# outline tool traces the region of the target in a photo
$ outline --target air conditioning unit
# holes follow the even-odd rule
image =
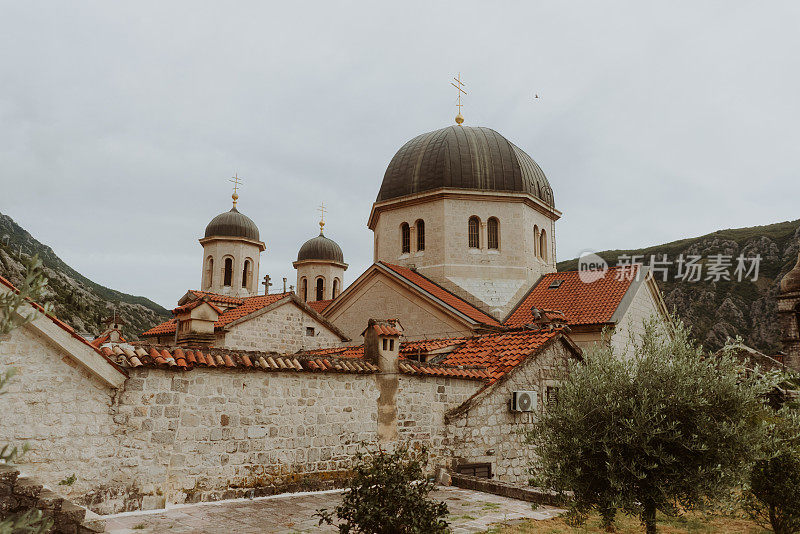
[[[534,391],[515,391],[512,393],[511,406],[511,410],[515,412],[532,412],[536,410],[537,406],[537,393]]]

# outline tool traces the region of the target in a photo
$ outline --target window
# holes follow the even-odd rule
[[[384,351],[388,350],[388,340],[387,338],[383,338],[382,341],[383,349]]]
[[[249,280],[251,272],[250,264],[250,260],[245,260],[243,269],[242,278],[242,288],[249,288]]]
[[[499,222],[497,218],[492,217],[487,220],[487,245],[488,249],[492,249],[496,250],[499,249]]]
[[[206,281],[206,288],[210,288],[213,284],[214,266],[213,258],[209,257],[207,261]]]
[[[479,230],[480,222],[479,218],[475,216],[469,218],[468,225],[468,246],[471,248],[480,248]]]
[[[562,279],[555,279],[549,284],[548,289],[556,289],[560,287],[563,284],[564,280]]]
[[[534,255],[538,258],[540,254],[539,247],[539,230],[538,225],[534,225]]]
[[[548,246],[546,233],[543,228],[540,235],[540,256],[544,261],[548,261],[548,257],[547,250]]]
[[[394,351],[394,346],[395,344],[394,339],[390,339],[389,342],[389,349],[390,351]]]
[[[224,265],[224,286],[230,287],[232,283],[233,263],[232,258],[226,258]]]
[[[316,282],[316,300],[319,301],[324,300],[324,279],[322,278],[318,278]]]
[[[555,406],[558,404],[558,400],[559,388],[554,386],[547,386],[545,396],[545,402],[547,406]]]
[[[315,331],[314,327],[306,327],[306,336],[311,337],[312,337],[315,335]]]
[[[304,302],[308,302],[308,286],[307,279],[302,277],[301,282],[301,286],[302,298]]]
[[[423,220],[417,220],[415,224],[417,231],[417,251],[423,251],[425,248],[425,224]]]
[[[479,464],[465,464],[457,467],[457,471],[459,474],[483,478],[491,478],[492,475],[491,470],[491,463],[481,463]]]
[[[332,292],[332,298],[336,298],[338,296],[339,290],[339,280],[335,278],[333,281]]]
[[[410,228],[408,223],[402,223],[401,228],[401,253],[410,253]]]

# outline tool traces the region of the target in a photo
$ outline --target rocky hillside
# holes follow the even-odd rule
[[[670,310],[674,310],[692,329],[695,338],[707,348],[714,350],[722,346],[728,337],[741,336],[748,345],[768,354],[780,351],[780,331],[777,323],[776,298],[781,277],[793,267],[797,260],[800,247],[800,220],[756,227],[722,230],[706,235],[642,249],[605,251],[597,253],[611,265],[616,265],[620,255],[643,256],[647,265],[652,254],[659,258],[666,254],[667,259],[674,262],[680,256],[698,255],[702,257],[702,280],[695,282],[676,280],[677,266],[673,264],[669,269],[666,283],[658,275],[657,280]],[[706,280],[710,263],[715,262],[710,257],[719,254],[731,256],[733,265],[729,270],[731,281]],[[736,258],[741,255],[747,258],[761,255],[757,281],[751,281],[752,275],[739,283],[735,278]],[[577,259],[558,263],[558,270],[577,269]]]
[[[67,265],[47,246],[38,241],[6,215],[0,213],[0,274],[17,285],[23,279],[23,261],[33,254],[38,254],[43,263],[45,271],[49,279],[49,301],[53,303],[55,315],[75,328],[78,332],[99,333],[102,319],[110,315],[115,310],[127,323],[122,330],[127,338],[134,340],[139,333],[171,316],[167,310],[146,298],[128,295],[99,285],[86,278]]]

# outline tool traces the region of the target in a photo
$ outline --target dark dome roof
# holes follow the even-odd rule
[[[780,288],[781,293],[789,293],[797,291],[800,291],[800,255],[799,253],[797,264],[781,279]]]
[[[382,201],[445,187],[489,191],[525,192],[537,197],[549,206],[554,206],[552,190],[541,168],[523,151],[497,132],[489,128],[454,125],[417,136],[402,146],[392,159],[386,171],[377,199]]]
[[[234,206],[230,211],[222,213],[213,218],[207,226],[205,230],[205,237],[217,237],[221,236],[226,237],[240,237],[260,241],[258,228],[252,220],[238,211]]]
[[[326,237],[322,234],[309,240],[302,245],[298,253],[297,261],[310,260],[319,260],[332,261],[344,263],[344,259],[342,251],[339,245],[334,241]]]

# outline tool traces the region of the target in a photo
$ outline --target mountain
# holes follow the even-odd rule
[[[16,285],[22,281],[24,270],[23,261],[34,254],[38,254],[43,263],[44,271],[49,279],[47,300],[54,305],[54,314],[80,332],[96,334],[102,330],[101,320],[113,314],[113,310],[127,323],[123,327],[123,333],[129,340],[136,340],[139,333],[171,317],[170,312],[146,298],[129,295],[97,284],[86,278],[66,264],[47,246],[38,241],[6,215],[0,213],[0,274]]]
[[[681,256],[699,255],[703,258],[699,262],[703,267],[701,281],[692,282],[676,279],[679,266],[674,263],[668,269],[667,282],[663,281],[660,273],[655,276],[670,311],[675,311],[692,330],[693,336],[708,349],[715,350],[721,347],[729,337],[741,336],[746,344],[767,354],[771,354],[781,350],[780,331],[777,320],[776,303],[780,280],[796,263],[800,246],[800,220],[762,226],[722,230],[702,236],[635,250],[611,250],[597,253],[610,265],[616,265],[622,255],[643,257],[648,265],[652,254],[661,259],[665,253],[668,261],[674,262]],[[752,282],[752,274],[740,282],[735,275],[736,260],[741,254],[745,259],[761,255],[758,277]],[[711,257],[719,254],[732,257],[729,272],[731,280],[707,280],[710,266],[718,261]],[[558,270],[577,269],[578,259],[558,262]],[[750,268],[753,262],[747,261],[745,267]]]

